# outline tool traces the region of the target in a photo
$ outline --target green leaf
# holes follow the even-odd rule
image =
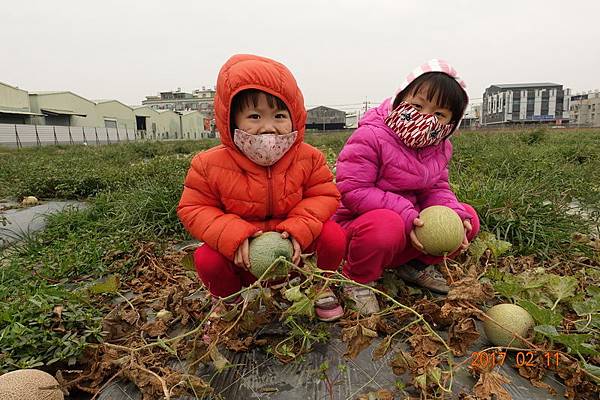
[[[103,279],[88,288],[91,293],[98,294],[105,294],[110,293],[114,294],[118,292],[119,284],[120,284],[119,277],[115,275],[111,275]]]
[[[513,299],[517,297],[521,290],[521,286],[520,286],[515,283],[511,282],[495,282],[493,286],[496,291],[506,298]]]
[[[468,251],[471,256],[474,260],[479,260],[484,253],[487,248],[488,247],[486,243],[478,237],[469,245]]]
[[[588,287],[586,290],[587,294],[595,298],[600,298],[600,287],[598,286],[588,286]]]
[[[595,329],[600,331],[600,314],[591,314],[586,318],[576,321],[575,325],[578,331],[587,332],[591,331]]]
[[[315,315],[314,306],[314,302],[309,299],[308,297],[304,296],[304,299],[295,302],[285,311],[285,315],[298,316],[306,316],[312,319]]]
[[[570,351],[586,355],[596,355],[600,354],[597,349],[593,346],[585,342],[594,336],[590,334],[559,334],[552,339],[557,342],[558,342],[568,347]]]
[[[538,325],[549,325],[556,326],[560,324],[562,320],[562,315],[556,311],[551,310],[543,308],[538,306],[532,302],[527,300],[522,300],[517,303],[530,313],[533,318]]]
[[[586,361],[582,361],[581,364],[583,369],[584,369],[593,375],[599,378],[600,378],[600,367],[590,364],[589,365]]]
[[[566,276],[550,275],[550,278],[546,287],[547,291],[558,301],[575,295],[575,291],[578,286],[578,280],[574,277],[570,276]]]
[[[555,326],[547,325],[539,325],[534,327],[534,331],[539,333],[552,339],[554,339],[557,335],[558,337],[558,333]]]
[[[427,386],[427,376],[424,372],[423,374],[419,375],[414,378],[415,386],[419,387],[424,390]]]
[[[593,298],[586,301],[578,302],[572,304],[573,309],[579,316],[583,316],[589,314],[600,312],[600,298]]]
[[[489,247],[492,253],[495,257],[498,257],[503,254],[510,250],[511,246],[513,245],[509,242],[500,240],[495,240]]]
[[[469,247],[469,250],[472,257],[478,260],[484,253],[486,249],[490,249],[494,257],[497,257],[507,252],[512,247],[511,243],[497,239],[493,233],[487,232],[481,232],[478,236],[471,244]]]
[[[295,286],[288,289],[284,292],[284,297],[288,300],[294,302],[300,301],[307,298],[307,296],[301,292],[299,284],[298,286]]]
[[[191,271],[195,271],[195,265],[193,256],[194,252],[188,252],[181,260],[181,264],[184,269]]]

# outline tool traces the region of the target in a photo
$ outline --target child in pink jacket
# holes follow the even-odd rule
[[[436,204],[453,208],[463,221],[465,236],[461,247],[451,257],[466,249],[479,230],[479,219],[474,209],[469,205],[459,202],[448,184],[448,163],[452,154],[452,145],[449,138],[459,125],[468,103],[465,85],[453,68],[444,61],[434,59],[413,71],[392,97],[366,113],[340,153],[336,169],[337,186],[342,195],[341,206],[333,217],[347,232],[348,242],[346,261],[343,268],[344,275],[359,283],[370,285],[381,276],[385,268],[398,268],[399,275],[406,281],[440,293],[447,293],[449,289],[444,278],[433,266],[444,258],[427,255],[414,234],[414,228],[423,224],[419,217],[420,210]],[[377,300],[372,290],[354,286],[346,286],[345,291],[364,315],[379,311]]]

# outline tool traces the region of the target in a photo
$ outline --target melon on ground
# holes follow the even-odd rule
[[[36,205],[40,202],[39,201],[36,197],[32,196],[25,196],[21,203],[24,206],[31,206]]]
[[[293,253],[293,246],[290,240],[282,238],[280,233],[276,232],[266,232],[250,241],[249,248],[250,271],[255,277],[260,278],[263,274],[275,260],[281,256],[285,257],[290,263]],[[288,276],[289,271],[289,266],[285,263],[281,262],[273,266],[265,278],[269,279]]]
[[[5,400],[64,400],[64,395],[60,389],[59,384],[53,376],[43,371],[34,369],[21,369],[4,374],[0,376],[0,399]]]
[[[465,232],[463,224],[461,219],[455,211],[448,207],[444,206],[432,206],[421,210],[419,217],[424,223],[423,227],[415,227],[415,235],[428,254],[436,256],[441,256],[445,254],[451,254],[459,248],[464,239]]]
[[[530,314],[520,306],[512,304],[499,304],[490,308],[486,314],[495,321],[484,319],[483,325],[485,333],[490,342],[497,346],[508,347],[527,347],[524,343],[513,334],[516,333],[524,338],[528,337],[531,329],[534,327],[534,321]]]

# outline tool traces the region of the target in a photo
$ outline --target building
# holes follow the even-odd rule
[[[204,115],[212,121],[214,118],[214,99],[216,92],[214,89],[209,89],[203,86],[202,89],[195,89],[192,93],[195,97],[199,99],[198,107],[197,109]]]
[[[505,125],[513,123],[545,123],[560,124],[569,121],[570,89],[563,89],[563,85],[552,83],[525,83],[523,84],[495,84],[486,89],[483,96],[481,122],[483,126]]]
[[[354,129],[358,128],[358,122],[360,118],[360,111],[353,111],[355,112],[350,112],[346,113],[345,124],[345,128],[348,129]]]
[[[207,129],[205,132],[204,126],[204,122],[205,118],[201,112],[197,110],[192,111],[187,111],[181,112],[181,127],[182,137],[185,139],[194,139],[205,138],[209,137],[209,133]]]
[[[40,125],[94,127],[105,126],[98,114],[96,108],[96,103],[72,92],[68,91],[35,91],[29,93],[29,100],[31,111],[40,114],[32,118],[30,123]]]
[[[46,144],[113,143],[141,139],[197,139],[215,136],[212,121],[198,110],[174,111],[170,109],[156,110],[148,106],[129,106],[115,99],[101,100],[90,100],[70,91],[37,91],[29,92],[7,84],[0,82],[0,145],[22,147]],[[208,90],[199,91],[193,97],[199,96],[212,102],[214,91]]]
[[[586,127],[600,127],[600,93],[599,89],[594,91],[591,91],[574,95],[570,98],[571,125]]]
[[[210,118],[214,118],[214,104],[215,90],[202,87],[202,89],[195,89],[192,93],[182,92],[180,88],[176,91],[160,92],[158,96],[146,96],[146,99],[142,101],[142,105],[146,105],[156,110],[189,111],[197,110]]]
[[[480,127],[481,116],[482,104],[471,104],[465,113],[460,125],[460,129],[476,129]]]
[[[318,106],[307,111],[306,129],[325,130],[340,130],[345,128],[346,124],[346,114],[344,111],[338,110],[324,106]]]
[[[0,124],[23,124],[30,123],[32,116],[40,116],[42,115],[31,111],[28,92],[13,86],[0,82]]]
[[[157,126],[157,130],[160,139],[176,139],[181,137],[181,127],[182,123],[180,119],[181,115],[171,110],[157,110],[159,114],[158,122]]]
[[[133,108],[120,102],[117,100],[107,99],[109,100],[95,100],[96,106],[96,112],[106,128],[127,128],[133,130],[137,130],[136,121],[136,117],[134,113]]]
[[[158,120],[160,115],[159,112],[147,106],[130,106],[133,110],[135,116],[136,122],[136,137],[143,139],[157,139],[157,128]]]

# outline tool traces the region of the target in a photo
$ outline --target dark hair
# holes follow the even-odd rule
[[[415,94],[419,92],[423,86],[427,86],[427,91],[426,96],[428,101],[436,102],[440,107],[449,109],[452,113],[452,118],[450,122],[456,124],[461,118],[465,110],[468,103],[468,98],[465,92],[457,81],[447,74],[440,72],[429,72],[419,76],[415,79],[403,90],[398,94],[393,104],[394,110],[405,97],[410,94]]]
[[[266,92],[256,89],[249,89],[241,91],[234,96],[232,100],[230,114],[230,128],[231,132],[235,126],[235,115],[242,110],[251,106],[257,107],[260,94],[265,94],[269,107],[279,110],[285,110],[289,112],[288,108],[284,102],[278,97]]]

